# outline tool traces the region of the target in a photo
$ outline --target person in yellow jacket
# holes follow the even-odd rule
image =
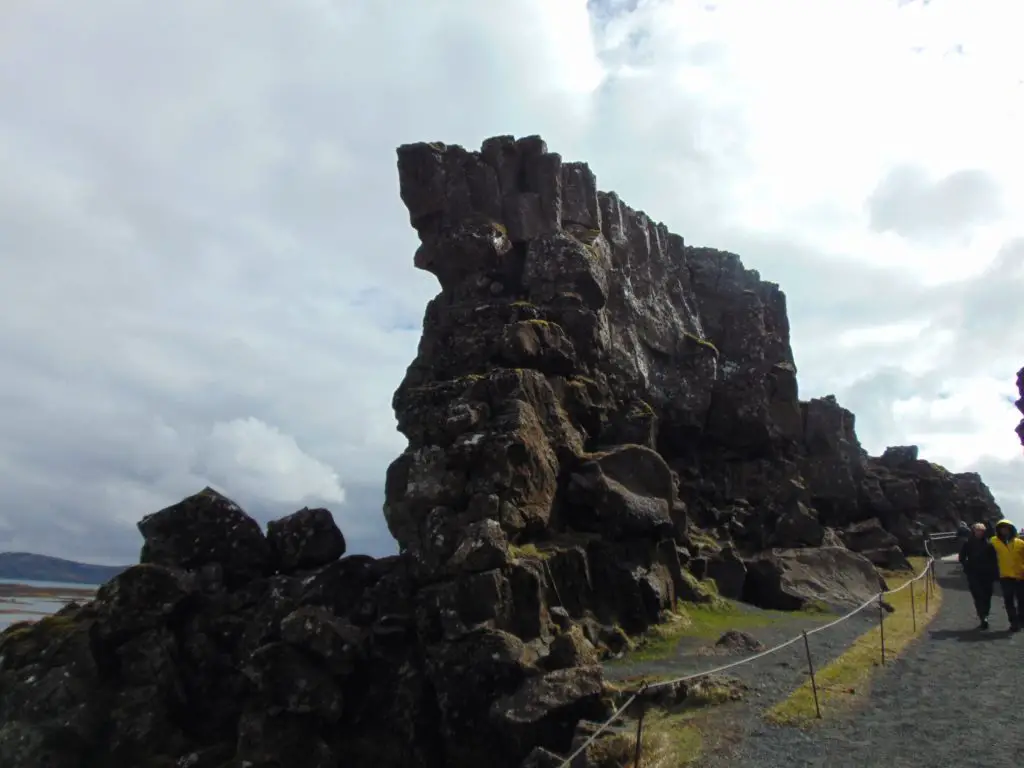
[[[1021,621],[1024,616],[1024,541],[1018,537],[1016,527],[1008,520],[1002,519],[995,526],[996,535],[992,537],[991,542],[996,552],[1001,590],[1011,631],[1016,632],[1021,629]]]

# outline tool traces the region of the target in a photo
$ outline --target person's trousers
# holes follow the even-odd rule
[[[1022,616],[1024,616],[1024,581],[1018,579],[1008,578],[1000,578],[1000,584],[1003,598],[1008,619],[1012,626],[1019,626]]]
[[[989,616],[994,588],[994,583],[991,578],[979,577],[979,575],[968,573],[967,578],[970,592],[972,596],[975,608],[979,619],[984,620]]]

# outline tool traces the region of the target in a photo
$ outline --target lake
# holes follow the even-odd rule
[[[37,619],[55,612],[72,600],[86,601],[92,597],[98,585],[69,584],[63,583],[20,580],[0,579],[0,631],[16,622]]]

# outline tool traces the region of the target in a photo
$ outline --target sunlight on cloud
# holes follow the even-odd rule
[[[613,40],[642,39],[653,60],[671,65],[687,62],[683,51],[702,49],[715,52],[703,72],[739,106],[736,118],[746,128],[746,150],[754,166],[753,175],[739,186],[731,218],[761,230],[801,230],[815,245],[827,238],[835,243],[840,227],[849,250],[871,263],[907,271],[925,271],[932,280],[960,279],[989,258],[994,244],[1024,223],[1024,208],[1017,207],[1013,226],[975,233],[975,239],[926,252],[866,231],[863,203],[892,165],[909,162],[933,174],[945,175],[968,167],[996,172],[1008,198],[1020,201],[1020,173],[1006,174],[1007,163],[1021,156],[1017,148],[1024,124],[1003,114],[1007,106],[1021,102],[1022,89],[1005,74],[1007,65],[1024,74],[1020,54],[1003,42],[997,56],[975,58],[971,50],[984,48],[988,28],[975,20],[964,28],[966,3],[899,6],[886,0],[846,3],[782,0],[773,3],[726,1],[709,10],[705,3],[679,1],[646,5],[620,22]],[[961,31],[973,42],[964,54],[947,55]],[[827,230],[815,225],[825,214]]]
[[[887,325],[849,329],[841,334],[838,341],[841,347],[882,346],[904,343],[919,338],[921,334],[928,326],[928,322],[907,322]]]
[[[1021,447],[1011,426],[1019,419],[1015,407],[1006,398],[1006,382],[984,377],[948,379],[944,384],[948,389],[946,396],[932,399],[914,397],[895,401],[892,407],[894,416],[926,453],[940,461],[948,461],[952,467],[962,467],[984,456],[994,457],[1001,460],[1011,460],[1020,457]]]
[[[275,501],[297,503],[309,497],[340,503],[346,499],[336,471],[304,452],[293,437],[253,417],[215,424],[210,433],[203,452],[204,468],[227,485],[258,497]]]

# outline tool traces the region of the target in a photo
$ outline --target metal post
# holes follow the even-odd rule
[[[880,629],[881,653],[881,665],[885,665],[885,646],[884,623],[884,612],[883,593],[879,593],[878,600],[879,609]]]
[[[928,614],[930,610],[929,605],[929,599],[931,590],[930,587],[930,580],[926,574],[925,581],[925,613]]]
[[[642,742],[643,726],[646,709],[646,705],[642,705],[638,718],[637,727],[635,751],[633,764],[634,768],[640,768],[642,756]]]
[[[915,595],[915,584],[912,580],[910,583],[910,591],[912,614],[912,625],[914,634],[916,635],[917,629]]]
[[[817,688],[816,685],[816,680],[807,632],[803,631],[803,638],[805,647],[807,662],[808,666],[817,718],[822,719]]]

